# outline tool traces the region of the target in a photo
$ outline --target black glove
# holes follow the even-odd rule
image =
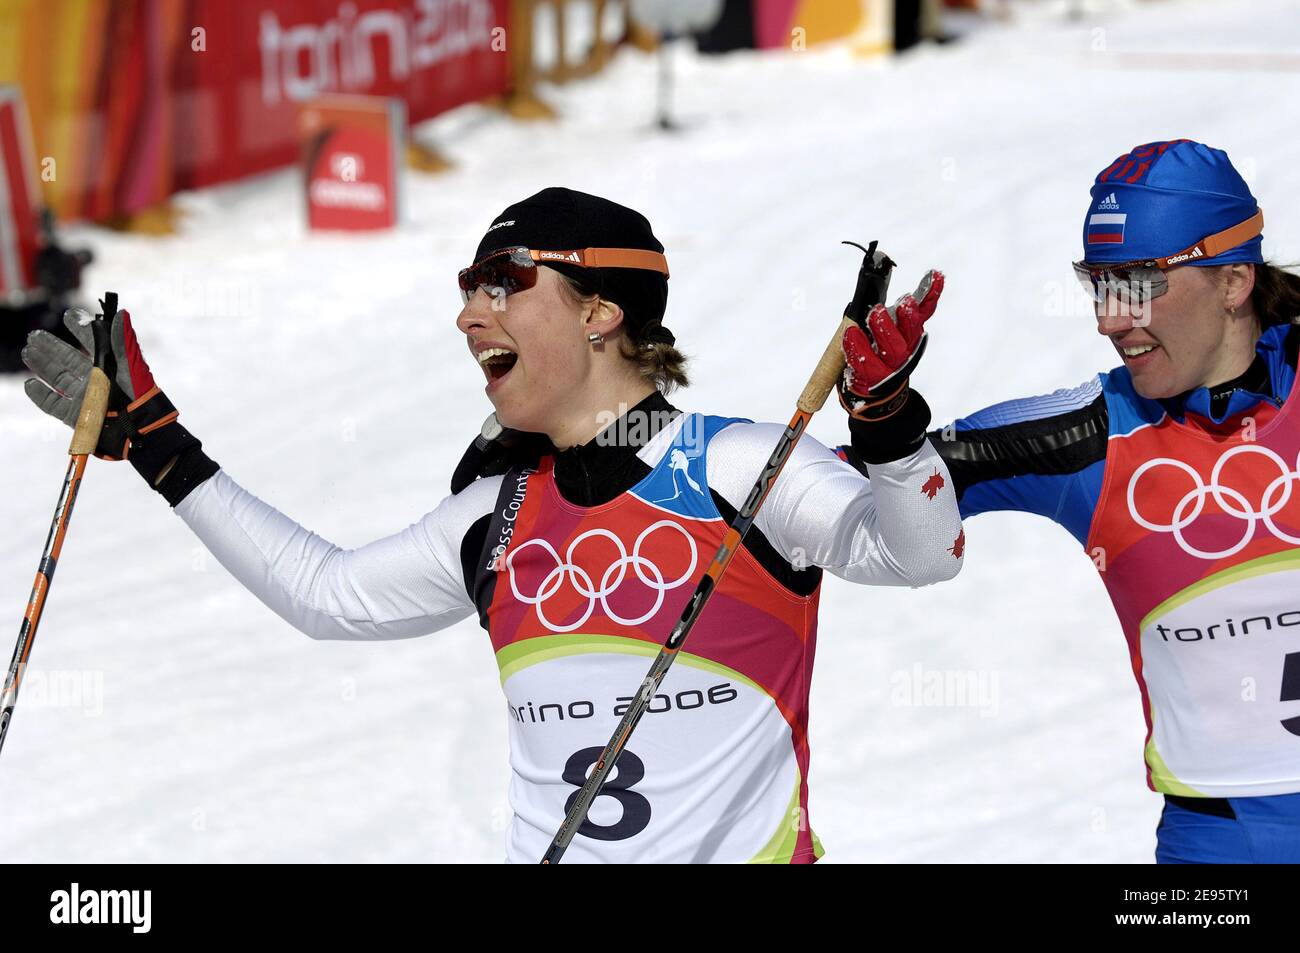
[[[127,311],[106,314],[112,347],[108,370],[111,383],[109,408],[94,455],[107,460],[128,459],[137,471],[175,507],[196,486],[217,471],[220,467],[201,451],[201,442],[177,423],[178,411],[157,386],[142,354]],[[25,364],[38,376],[25,382],[24,391],[41,410],[75,427],[92,362],[94,345],[89,312],[76,308],[65,311],[64,324],[87,351],[78,350],[47,331],[33,331],[21,355]]]

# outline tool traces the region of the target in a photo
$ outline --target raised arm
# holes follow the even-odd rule
[[[1108,441],[1109,419],[1100,379],[1094,378],[1075,388],[995,404],[929,433],[929,440],[949,467],[963,518],[991,511],[1020,511],[1044,516],[1063,526],[1083,545],[1086,540],[1101,486]],[[865,474],[866,466],[853,446],[839,447],[838,454]]]
[[[869,465],[870,481],[810,436],[802,438],[764,504],[755,524],[784,558],[795,565],[816,565],[854,583],[916,587],[953,578],[960,569],[964,546],[960,517],[946,466],[928,442],[898,460]],[[740,506],[784,428],[774,423],[735,424],[719,432],[708,447],[709,484],[734,506]]]
[[[155,383],[126,312],[119,312],[110,331],[115,364],[109,411],[95,455],[107,460],[129,460],[146,482],[168,501],[218,559],[250,591],[295,627],[312,637],[326,639],[380,639],[409,637],[435,631],[473,613],[463,582],[460,547],[471,525],[491,511],[495,481],[483,481],[450,498],[405,531],[354,550],[344,550],[309,532],[235,484],[203,451],[202,444],[178,422],[178,412]],[[22,356],[36,376],[25,383],[26,392],[41,409],[70,425],[74,424],[91,365],[88,354],[44,331],[32,334]],[[71,310],[64,323],[83,345],[89,344],[90,328]]]
[[[816,565],[850,581],[869,584],[918,586],[949,579],[960,570],[964,551],[964,537],[950,476],[945,465],[924,437],[931,413],[923,398],[910,387],[910,376],[922,358],[927,340],[926,323],[933,315],[945,283],[941,272],[928,271],[914,292],[900,297],[892,307],[877,303],[861,316],[856,295],[846,312],[853,320],[841,339],[846,366],[837,390],[863,470],[860,474],[824,446],[805,436],[799,443],[760,512],[755,525],[792,565]],[[736,507],[771,452],[782,429],[775,424],[741,424],[720,431],[709,450],[710,484]],[[876,252],[873,260],[877,272],[893,263]]]

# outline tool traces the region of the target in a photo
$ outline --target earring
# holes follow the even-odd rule
[[[604,336],[594,332],[588,335],[588,340],[593,346],[604,343]]]

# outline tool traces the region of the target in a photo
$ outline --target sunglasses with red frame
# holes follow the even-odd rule
[[[621,248],[592,248],[561,250],[535,250],[520,245],[493,252],[458,273],[458,280],[463,302],[468,303],[470,295],[479,288],[487,288],[493,296],[506,296],[536,286],[538,265],[551,263],[590,268],[626,268],[655,271],[669,277],[668,267],[665,255],[650,250]]]

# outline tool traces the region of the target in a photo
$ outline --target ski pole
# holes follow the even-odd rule
[[[846,366],[841,344],[844,333],[852,324],[861,322],[868,308],[884,301],[894,263],[885,254],[877,252],[874,240],[864,252],[853,299],[797,402],[797,408],[760,475],[730,525],[718,549],[616,729],[577,795],[541,861],[544,865],[558,862],[587,816],[589,810],[677,654],[755,520],[757,513],[815,412],[819,411]]]
[[[95,350],[93,361],[69,450],[71,457],[19,633],[15,650],[0,697],[0,749],[2,749],[44,606],[60,554],[88,457],[96,449],[104,421],[110,392],[110,379],[107,369],[111,359],[109,327],[117,311],[117,294],[109,292],[101,303],[102,316],[92,321]]]

